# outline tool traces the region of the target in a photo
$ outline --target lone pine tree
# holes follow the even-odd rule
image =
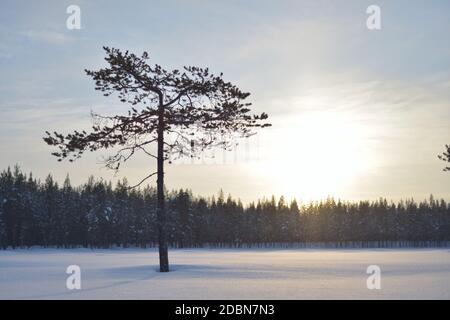
[[[187,156],[194,157],[211,147],[231,148],[236,138],[252,136],[254,128],[271,126],[264,121],[268,118],[267,113],[250,114],[250,103],[244,102],[250,94],[242,91],[236,86],[222,79],[222,73],[218,76],[210,73],[209,69],[190,66],[179,70],[168,71],[156,64],[152,66],[148,63],[149,56],[146,51],[140,56],[114,48],[104,47],[108,66],[97,71],[85,70],[87,75],[95,81],[95,89],[101,91],[106,97],[116,93],[121,102],[132,105],[127,115],[106,116],[93,113],[94,124],[91,132],[78,131],[65,135],[55,132],[51,133],[47,132],[44,140],[47,144],[60,148],[57,152],[51,153],[60,161],[68,157],[71,162],[80,157],[86,151],[95,151],[99,149],[114,149],[113,154],[105,158],[106,167],[118,171],[120,166],[139,152],[157,160],[157,170],[144,177],[137,186],[156,174],[157,179],[157,208],[160,272],[169,272],[164,187],[164,160]],[[152,143],[156,143],[156,155],[149,148]]]

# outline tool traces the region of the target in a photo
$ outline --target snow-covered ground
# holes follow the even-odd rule
[[[173,272],[157,273],[158,258],[156,249],[123,249],[101,250],[78,249],[70,250],[46,249],[0,251],[0,299],[336,299],[450,299],[450,249],[354,249],[348,250],[278,249],[177,249],[169,252]],[[81,269],[81,290],[67,290],[66,285],[66,268],[70,265],[78,265]],[[381,290],[368,290],[366,284],[367,277],[366,270],[369,265],[378,265],[381,269]]]

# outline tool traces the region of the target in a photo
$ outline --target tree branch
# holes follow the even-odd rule
[[[133,186],[128,187],[127,189],[133,189],[139,186],[145,181],[153,176],[157,174],[157,172],[154,172],[144,178],[137,184]]]

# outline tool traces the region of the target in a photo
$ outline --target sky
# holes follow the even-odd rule
[[[450,174],[442,171],[445,163],[436,158],[450,141],[450,2],[445,0],[418,1],[380,0],[336,1],[263,1],[259,0],[235,1],[172,0],[166,1],[42,1],[0,0],[0,169],[16,165],[42,179],[50,172],[60,182],[68,173],[74,185],[84,183],[90,175],[113,181],[126,177],[132,185],[155,169],[155,161],[140,155],[117,174],[102,167],[101,158],[105,152],[89,154],[74,163],[58,162],[49,154],[54,150],[41,140],[46,130],[67,133],[75,129],[87,129],[91,126],[90,111],[107,114],[127,113],[126,106],[113,97],[106,98],[94,89],[94,84],[84,73],[84,69],[97,69],[105,66],[102,46],[110,46],[138,53],[149,51],[152,62],[170,69],[189,65],[206,66],[251,94],[252,110],[256,113],[267,112],[273,126],[244,141],[233,151],[214,150],[197,161],[178,161],[166,166],[166,188],[189,188],[196,194],[210,196],[221,190],[247,202],[273,195],[307,201],[331,196],[347,200],[387,198],[395,201],[408,198],[423,200],[430,195],[450,201]],[[368,30],[366,23],[368,6],[374,4],[380,8],[381,30]],[[69,30],[66,25],[69,14],[65,11],[69,5],[78,5],[81,11],[81,29]]]

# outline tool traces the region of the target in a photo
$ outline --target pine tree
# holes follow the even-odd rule
[[[105,167],[116,170],[136,153],[141,152],[155,159],[157,163],[156,171],[146,176],[136,186],[153,176],[157,176],[157,207],[160,272],[169,272],[167,241],[167,232],[164,184],[164,168],[165,160],[186,156],[197,157],[208,148],[220,147],[225,150],[233,148],[235,138],[247,138],[254,134],[253,129],[266,127],[271,125],[263,122],[268,118],[267,114],[252,115],[249,108],[251,104],[244,102],[250,94],[242,91],[236,86],[223,80],[222,74],[217,76],[210,73],[208,68],[184,67],[182,71],[178,70],[168,71],[158,65],[152,66],[148,63],[149,56],[146,51],[140,56],[112,48],[104,47],[108,67],[96,71],[86,70],[87,75],[95,81],[95,89],[101,91],[106,97],[116,93],[121,102],[133,105],[127,115],[104,116],[94,115],[96,121],[91,133],[75,131],[71,134],[65,135],[56,132],[52,134],[48,132],[44,140],[47,144],[58,147],[60,151],[52,153],[60,160],[70,157],[70,162],[80,157],[84,152],[115,148],[116,153],[106,158]],[[156,156],[147,149],[152,143],[156,143],[157,151]]]

